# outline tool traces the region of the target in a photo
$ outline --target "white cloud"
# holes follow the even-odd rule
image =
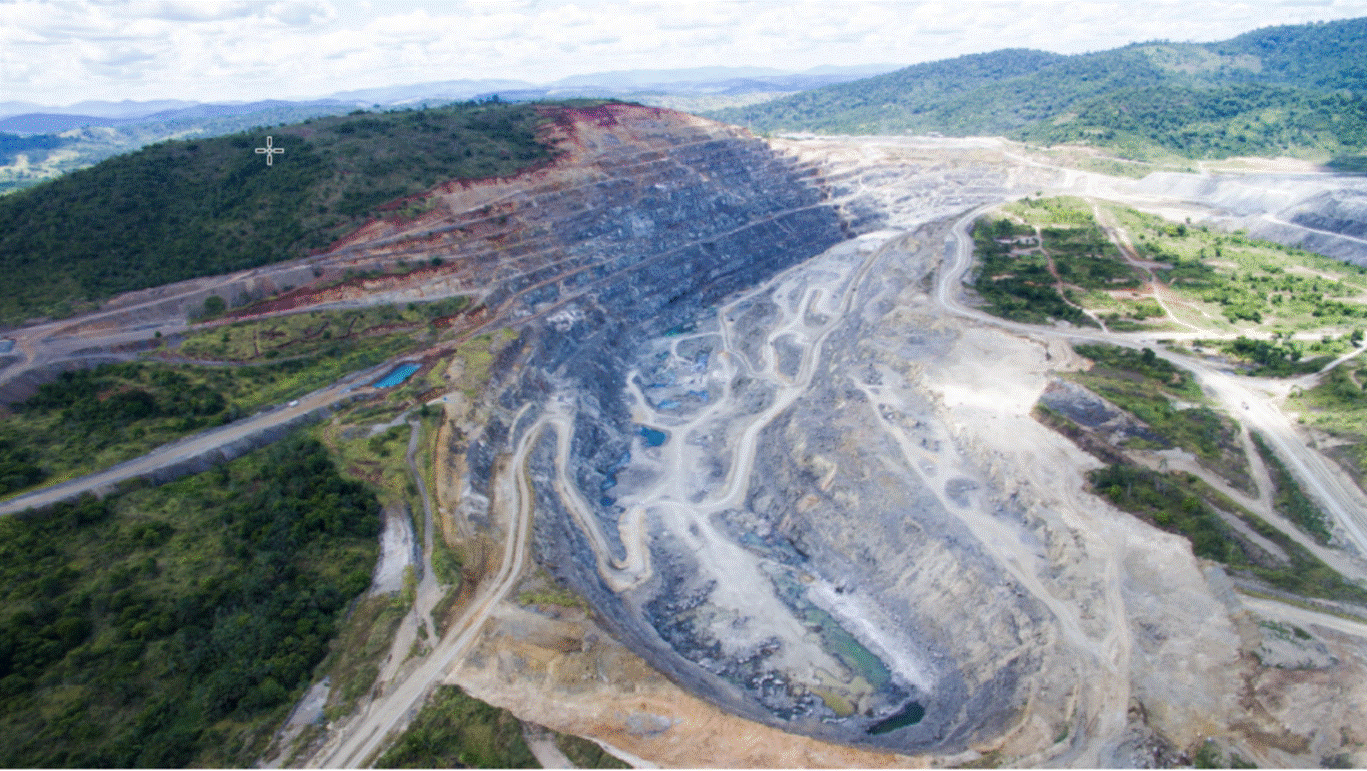
[[[193,2],[163,2],[149,3],[144,11],[147,17],[176,22],[204,22],[252,15],[260,3],[240,2],[212,2],[205,0]]]
[[[1007,47],[1028,47],[1067,53],[1106,49],[1134,41],[1163,38],[1202,41],[1224,39],[1260,26],[1367,15],[1367,0],[1332,0],[1230,3],[1217,0],[972,0],[779,2],[775,0],[714,0],[691,2],[595,0],[529,2],[412,0],[385,2],[46,2],[20,0],[0,6],[0,98],[58,104],[90,99],[182,98],[208,100],[312,97],[347,89],[460,78],[512,77],[541,83],[585,72],[725,65],[804,69],[823,64],[912,63]]]

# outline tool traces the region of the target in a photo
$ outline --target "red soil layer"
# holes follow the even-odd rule
[[[746,137],[745,132],[665,109],[613,103],[590,107],[542,107],[537,111],[544,117],[540,139],[556,149],[555,157],[510,178],[449,180],[424,193],[385,203],[384,210],[395,210],[412,201],[440,196],[434,207],[415,218],[374,219],[338,241],[329,252],[310,259],[316,279],[298,288],[229,313],[218,323],[261,318],[346,301],[361,301],[374,293],[391,292],[417,299],[479,294],[512,276],[527,275],[565,261],[566,270],[577,270],[555,235],[559,218],[576,216],[591,204],[591,188],[616,176],[660,163],[667,157],[667,148],[684,138]],[[487,322],[502,309],[472,309],[440,323],[453,326]],[[362,274],[344,279],[349,270]],[[413,265],[395,273],[397,266]],[[436,256],[441,264],[428,264]]]

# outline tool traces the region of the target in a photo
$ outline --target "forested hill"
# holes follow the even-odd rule
[[[710,117],[764,131],[810,131],[822,133],[942,133],[950,135],[1002,135],[1044,143],[1084,142],[1117,148],[1137,158],[1164,152],[1202,158],[1254,154],[1349,155],[1363,151],[1367,137],[1367,18],[1336,22],[1265,28],[1225,41],[1207,44],[1150,42],[1094,53],[1067,56],[1023,49],[1011,49],[916,65],[880,76],[818,89],[775,101],[710,113]]]
[[[1200,46],[1218,57],[1247,56],[1257,60],[1255,66],[1231,69],[1225,77],[1252,82],[1273,83],[1325,90],[1345,89],[1367,96],[1367,54],[1363,51],[1367,40],[1367,17],[1338,22],[1270,27],[1256,30],[1225,41]]]
[[[551,158],[554,150],[539,142],[537,104],[462,103],[435,109],[350,114],[217,137],[160,143],[0,198],[0,326],[39,316],[63,315],[118,293],[295,258],[327,245],[371,218],[385,203],[426,190],[446,180],[510,175]],[[256,151],[269,135],[282,152],[269,167]]]

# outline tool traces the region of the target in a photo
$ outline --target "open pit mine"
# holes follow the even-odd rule
[[[1260,765],[1318,765],[1326,756],[1367,763],[1367,624],[1239,594],[1220,566],[1196,559],[1187,540],[1155,529],[1088,492],[1085,472],[1105,465],[1030,416],[1056,371],[1079,367],[1073,327],[1011,324],[978,313],[963,296],[972,212],[1038,191],[1093,196],[1236,228],[1255,222],[1281,240],[1313,243],[1339,258],[1367,262],[1360,207],[1367,185],[1322,175],[1167,176],[1134,181],[1056,167],[1007,141],[897,138],[759,140],[743,130],[668,111],[615,105],[554,112],[551,130],[564,153],[556,162],[516,178],[445,186],[432,193],[436,204],[416,220],[373,223],[322,256],[130,297],[49,337],[108,335],[187,312],[210,291],[251,293],[300,286],[252,309],[258,314],[474,296],[473,310],[450,322],[473,333],[506,326],[517,338],[497,352],[486,392],[448,401],[436,467],[439,534],[474,547],[460,616],[424,660],[390,668],[357,715],[337,720],[308,762],[320,766],[363,765],[438,682],[450,682],[529,721],[596,739],[625,759],[668,766],[1167,765],[1187,763],[1207,741]],[[514,602],[519,584],[541,569],[587,600],[587,609],[536,610]],[[1305,667],[1269,655],[1265,620],[1294,621],[1311,633],[1317,653]],[[1362,544],[1349,531],[1340,556],[1349,578],[1363,578]],[[389,267],[401,260],[422,268],[336,283],[347,272]],[[1351,482],[1342,506],[1367,508]]]

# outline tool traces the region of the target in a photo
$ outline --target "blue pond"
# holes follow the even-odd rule
[[[373,386],[377,388],[386,388],[395,386],[403,382],[422,367],[420,364],[406,363],[394,369],[382,379],[375,382]]]
[[[642,426],[639,431],[640,436],[642,436],[647,446],[652,447],[656,447],[661,445],[666,441],[668,437],[667,433],[653,429],[648,427]]]
[[[871,735],[883,734],[919,723],[923,719],[925,712],[923,705],[916,701],[909,701],[900,711],[868,728],[866,732]]]

